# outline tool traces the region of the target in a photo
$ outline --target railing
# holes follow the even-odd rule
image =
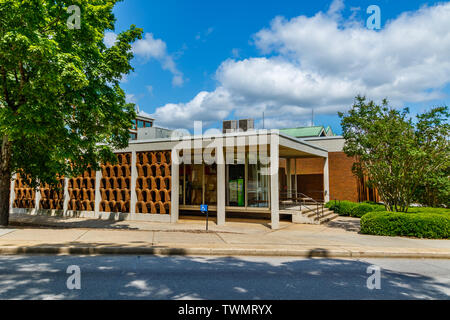
[[[324,208],[324,201],[318,201],[308,196],[303,193],[297,192],[294,191],[289,192],[289,191],[280,193],[280,209],[289,210],[297,210],[302,211],[303,207],[311,211],[315,211],[317,218],[321,218],[323,216]]]

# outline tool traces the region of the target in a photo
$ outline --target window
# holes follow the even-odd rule
[[[199,205],[203,203],[203,165],[186,165],[185,168],[186,176],[185,205]]]
[[[227,182],[228,180],[227,187],[227,206],[245,207],[245,165],[241,165],[227,165],[227,177],[228,175]]]
[[[133,126],[132,124],[132,129],[136,130],[136,120],[134,120],[136,119],[132,120]]]
[[[258,159],[257,164],[248,163],[248,207],[261,207],[268,208],[269,206],[269,167],[260,163],[262,162]]]
[[[217,167],[216,163],[211,165],[204,165],[204,172],[205,196],[204,203],[210,205],[217,205]]]
[[[140,128],[144,128],[144,121],[140,120],[137,120],[137,127]]]
[[[130,139],[133,140],[137,140],[137,134],[135,133],[130,133]]]

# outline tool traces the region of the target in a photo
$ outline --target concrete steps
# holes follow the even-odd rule
[[[292,222],[295,223],[310,224],[314,224],[318,225],[327,223],[337,218],[339,216],[330,209],[324,208],[320,215],[318,217],[316,210],[312,209],[306,209],[306,208],[301,211],[297,211],[292,213]]]

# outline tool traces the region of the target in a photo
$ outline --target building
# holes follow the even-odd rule
[[[344,141],[340,136],[322,136],[300,139],[277,131],[252,130],[244,132],[237,131],[212,135],[164,137],[136,140],[132,140],[126,149],[117,150],[118,164],[104,164],[98,172],[88,171],[81,177],[61,179],[61,188],[58,192],[43,185],[37,192],[25,186],[19,176],[12,181],[11,212],[20,213],[46,213],[93,218],[123,219],[168,222],[177,222],[181,215],[199,214],[201,204],[208,204],[210,211],[220,226],[229,218],[239,216],[257,217],[270,219],[272,228],[278,228],[280,216],[292,216],[292,221],[302,221],[302,208],[307,207],[319,208],[323,202],[335,199],[357,201],[366,200],[366,195],[351,171],[353,160],[342,152]],[[150,122],[153,126],[153,119],[146,118]]]
[[[137,140],[138,138],[138,130],[144,128],[148,128],[153,127],[154,119],[150,117],[150,115],[142,111],[139,111],[139,109],[137,109],[137,116],[135,120],[133,120],[133,126],[131,130],[130,128],[130,139],[133,140]]]
[[[292,136],[296,138],[303,138],[320,137],[335,136],[330,126],[326,127],[322,126],[311,126],[307,127],[302,127],[290,128],[280,129],[280,132],[287,135]]]

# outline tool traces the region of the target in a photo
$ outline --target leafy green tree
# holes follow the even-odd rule
[[[448,121],[449,114],[445,108],[436,108],[428,112],[417,116],[418,120],[417,127],[417,134],[419,143],[423,148],[425,157],[424,176],[420,182],[415,194],[415,201],[430,207],[445,206],[450,207],[450,159],[449,144],[448,140],[450,131],[450,125]],[[443,114],[445,118],[436,113]]]
[[[121,78],[133,70],[130,64],[132,58],[131,43],[142,37],[142,30],[132,25],[130,29],[119,34],[114,45],[108,49],[103,42],[105,30],[114,30],[115,17],[112,12],[117,0],[0,0],[0,137],[1,141],[0,164],[0,225],[7,225],[9,218],[9,204],[10,182],[13,173],[29,176],[33,186],[37,186],[39,182],[55,184],[57,176],[76,176],[89,168],[98,169],[100,162],[115,160],[111,149],[127,147],[130,129],[135,116],[134,105],[126,103],[124,91],[119,86]],[[74,11],[68,10],[71,5],[80,9],[79,27],[73,17]]]
[[[380,106],[371,101],[367,102],[365,97],[357,96],[354,104],[347,114],[339,113],[343,130],[343,135],[346,140],[344,151],[347,155],[355,158],[353,171],[358,177],[367,176],[371,187],[375,187],[386,206],[387,210],[406,212],[411,204],[417,197],[417,192],[424,181],[435,179],[450,155],[448,136],[449,132],[448,122],[448,107],[435,108],[428,112],[418,115],[416,123],[410,118],[408,108],[401,111],[389,107],[385,99]]]

